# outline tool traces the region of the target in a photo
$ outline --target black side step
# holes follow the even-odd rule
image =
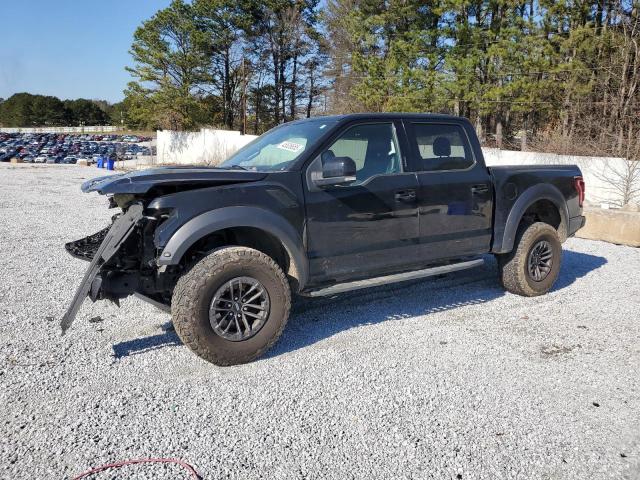
[[[481,258],[452,264],[439,266],[403,273],[389,275],[346,283],[337,284],[322,289],[309,292],[307,295],[313,297],[326,296],[345,292],[388,284],[411,280],[463,270],[484,265],[485,261]]]
[[[133,295],[144,301],[152,305],[162,311],[166,313],[171,313],[171,307],[155,300],[145,295],[138,292],[137,292]]]

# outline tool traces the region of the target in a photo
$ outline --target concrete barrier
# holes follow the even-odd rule
[[[580,238],[605,241],[610,243],[626,245],[636,247],[640,247],[640,213],[636,212],[606,209],[587,208],[583,211],[586,218],[586,223],[585,227],[578,231],[576,236]]]

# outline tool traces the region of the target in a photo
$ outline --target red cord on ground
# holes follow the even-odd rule
[[[149,458],[145,459],[135,459],[118,462],[97,467],[82,473],[72,479],[74,480],[78,480],[105,470],[122,467],[128,465],[146,463],[171,463],[179,465],[188,471],[191,477],[196,480],[200,480],[201,478],[192,466],[181,460],[168,458]]]

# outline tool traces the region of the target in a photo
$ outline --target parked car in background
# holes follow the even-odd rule
[[[8,162],[17,154],[16,150],[10,149],[12,150],[7,150],[3,153],[0,153],[0,161],[4,162]]]
[[[134,137],[129,135],[101,135],[83,134],[85,135],[42,133],[8,133],[0,132],[0,161],[9,162],[14,156],[23,159],[30,156],[35,163],[47,163],[48,157],[55,157],[55,163],[75,163],[71,161],[64,162],[66,157],[94,159],[101,155],[106,156],[116,152],[124,154],[126,150],[134,157],[139,153],[150,149],[131,142]],[[139,140],[143,137],[135,137]]]

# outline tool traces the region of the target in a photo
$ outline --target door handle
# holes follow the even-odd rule
[[[489,191],[489,186],[485,184],[477,184],[479,185],[474,185],[471,187],[471,191],[474,195],[486,193]]]
[[[412,202],[416,200],[416,191],[414,190],[402,190],[404,191],[399,191],[395,193],[395,197],[396,201],[403,202]]]

